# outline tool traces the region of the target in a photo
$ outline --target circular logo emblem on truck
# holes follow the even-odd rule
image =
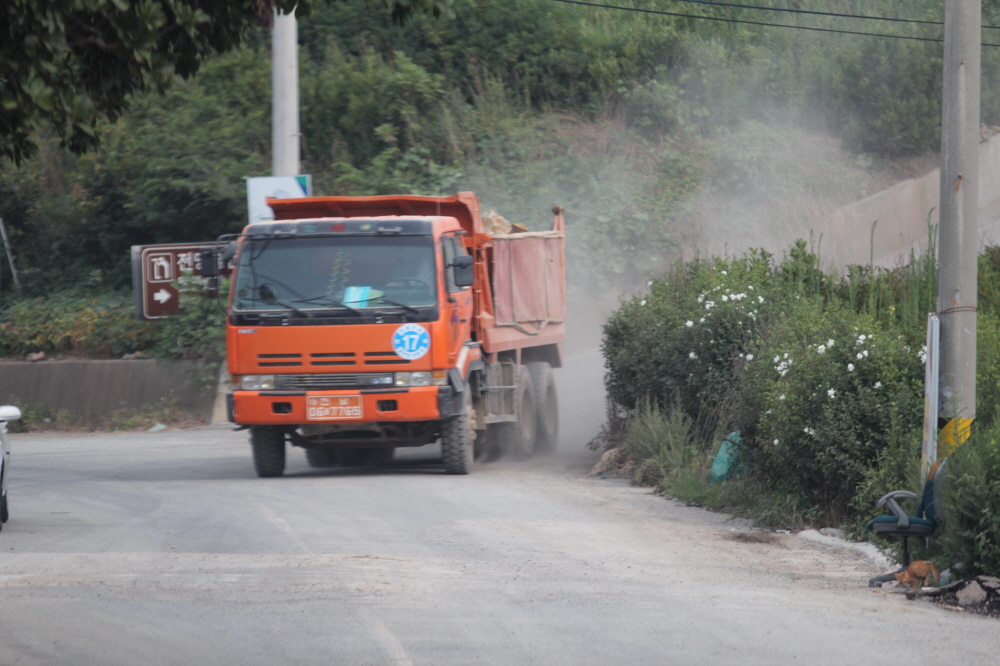
[[[398,327],[394,333],[392,339],[393,350],[399,356],[407,360],[416,360],[422,357],[430,350],[430,336],[425,328],[417,324],[407,323]]]

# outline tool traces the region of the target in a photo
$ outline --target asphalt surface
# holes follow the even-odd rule
[[[268,664],[435,665],[458,664],[997,664],[1000,646],[998,621],[946,610],[864,586],[875,565],[857,554],[826,548],[792,536],[756,532],[723,516],[665,500],[621,481],[585,477],[594,455],[580,446],[534,463],[484,464],[468,477],[446,476],[434,446],[416,449],[386,468],[312,470],[299,450],[291,450],[286,477],[258,480],[253,473],[245,434],[210,426],[186,431],[65,436],[14,435],[10,488],[11,519],[0,533],[0,665]]]

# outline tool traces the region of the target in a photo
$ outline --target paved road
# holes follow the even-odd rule
[[[950,612],[863,587],[872,565],[854,554],[832,551],[791,536],[755,533],[725,517],[678,505],[621,482],[583,477],[590,454],[582,450],[529,465],[499,463],[482,467],[469,477],[445,476],[432,446],[413,451],[407,460],[381,470],[309,470],[300,451],[293,451],[286,478],[262,480],[253,476],[245,434],[211,426],[190,431],[72,436],[14,435],[10,520],[0,534],[0,665],[316,664],[374,665],[555,664],[996,664],[1000,630],[997,621]]]

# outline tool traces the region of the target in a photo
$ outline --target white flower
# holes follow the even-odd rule
[[[831,398],[831,399],[835,398],[836,393],[835,389],[831,388],[827,391],[827,393],[829,398]]]
[[[722,270],[721,273],[722,275],[727,276],[728,274],[728,272],[724,270]]]
[[[875,389],[877,389],[881,387],[882,385],[881,381],[877,381],[874,386]]]
[[[645,306],[647,302],[645,299],[643,299],[640,304],[641,306]]]
[[[704,299],[704,294],[698,296],[697,301],[698,303],[702,303]]]
[[[869,354],[869,351],[864,349],[862,353],[865,358],[867,358]]]
[[[693,321],[689,320],[687,322],[686,320],[685,326],[690,328],[691,327],[693,326]]]
[[[849,372],[853,372],[855,367],[853,363],[849,363],[847,367]]]
[[[786,353],[788,352],[784,353],[784,358],[788,359],[788,353]]]
[[[815,435],[815,430],[808,427],[807,427],[803,429],[804,433],[812,436]]]
[[[778,439],[774,439],[773,441],[773,445],[777,446],[779,444],[779,440]]]
[[[774,363],[779,363],[781,359],[780,356],[776,356],[775,358],[774,356]]]
[[[762,296],[758,296],[758,299],[759,303],[764,303],[764,298]]]
[[[783,394],[778,397],[779,401],[784,401],[786,398],[787,397]]]
[[[826,346],[822,345],[820,345],[817,350],[819,354],[824,354],[826,350]]]
[[[860,353],[857,354],[857,359],[860,360],[864,358],[866,354]]]
[[[703,317],[699,319],[699,323],[703,323],[705,322],[705,318]]]
[[[692,359],[696,359],[697,357],[696,353],[693,351],[692,350],[689,354],[689,358]]]
[[[722,299],[723,302],[727,302],[729,299],[729,297],[725,294],[723,294]]]
[[[710,310],[716,304],[712,301],[706,301],[705,306],[705,310]]]
[[[748,288],[749,290],[753,290],[754,288],[754,286],[753,285],[749,285]]]
[[[649,282],[648,280],[647,286],[651,286],[653,283],[653,282],[651,279]]]
[[[827,342],[827,346],[828,348],[832,348],[834,346],[834,342],[836,342],[832,339],[829,339]]]
[[[746,359],[748,362],[753,360],[754,356],[753,354],[747,354],[746,357]]]
[[[867,338],[868,337],[864,334],[860,334],[858,338],[858,342],[859,344],[864,343]]]
[[[772,414],[772,410],[768,410],[767,409],[766,414]]]

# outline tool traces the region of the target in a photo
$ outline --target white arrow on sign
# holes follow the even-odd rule
[[[172,298],[172,294],[168,291],[164,289],[160,289],[159,291],[153,294],[152,298],[161,304],[165,303]]]

